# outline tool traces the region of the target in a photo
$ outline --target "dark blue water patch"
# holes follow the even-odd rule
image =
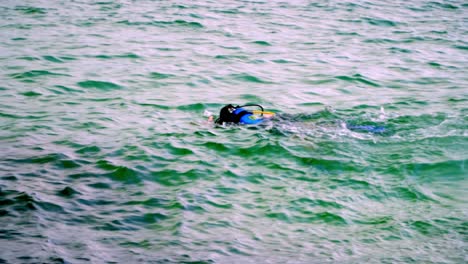
[[[171,23],[180,26],[195,28],[201,28],[205,27],[200,23],[198,22],[194,22],[182,20],[176,20],[172,22],[169,23]]]
[[[318,224],[322,223],[323,224],[327,224],[336,226],[337,225],[347,225],[347,221],[342,217],[340,215],[325,211],[326,212],[322,212],[316,213],[308,211],[304,211],[300,214],[288,214],[281,212],[275,212],[270,210],[265,213],[266,218],[271,218],[275,220],[281,221],[292,224],[297,223],[306,223],[311,224],[313,223]]]
[[[448,31],[444,30],[431,30],[430,33],[442,35],[444,35],[448,34]]]
[[[229,76],[237,80],[245,82],[257,83],[264,84],[268,84],[272,82],[268,81],[267,81],[255,76],[249,74],[243,73],[239,73],[241,74],[233,74]]]
[[[120,9],[121,7],[122,9],[122,4],[118,3],[110,2],[97,2],[96,5],[100,6],[99,9],[101,11],[107,12],[110,11],[115,11]]]
[[[272,46],[272,44],[268,43],[270,42],[264,41],[258,40],[260,41],[254,41],[251,43],[256,44],[262,46]]]
[[[295,179],[302,178],[307,178],[311,179],[310,181],[312,181],[312,179],[313,178],[306,175],[308,170],[306,169],[300,170],[302,169],[295,169],[291,168],[288,166],[284,166],[278,163],[280,163],[281,162],[273,163],[273,162],[263,166],[271,171],[273,171],[278,175],[285,175],[287,174],[288,176],[293,174],[298,175],[300,176],[296,177],[295,178]],[[280,189],[283,187],[275,187]],[[316,180],[316,178],[313,179],[314,180]]]
[[[75,200],[81,204],[86,205],[92,207],[99,206],[103,206],[112,205],[116,203],[116,202],[112,200],[100,199],[90,199],[78,198]],[[96,222],[96,218],[95,220],[91,220],[92,222]]]
[[[212,12],[217,13],[225,14],[230,15],[238,15],[244,13],[237,8],[232,8],[230,9],[221,9],[223,10],[216,9],[212,10]]]
[[[55,213],[64,214],[65,212],[65,210],[60,206],[56,204],[50,202],[42,201],[36,201],[35,204],[37,204],[38,208],[48,212]]]
[[[330,4],[328,3],[319,3],[313,2],[315,3],[310,3],[306,6],[309,7],[310,7],[322,9],[326,9],[331,8]]]
[[[140,106],[149,107],[156,109],[163,110],[168,110],[173,109],[173,107],[165,105],[149,103],[145,103],[133,102],[135,104]]]
[[[40,60],[40,58],[31,56],[20,56],[22,57],[17,57],[18,60],[32,61],[36,61]]]
[[[342,31],[338,31],[334,34],[341,36],[362,36],[359,33],[355,32]]]
[[[59,153],[49,153],[51,154],[47,154],[33,157],[20,159],[8,159],[11,161],[19,163],[29,163],[42,164],[59,161],[60,160],[66,158],[67,158],[66,155]]]
[[[295,206],[299,206],[304,207],[304,206],[308,207],[312,207],[331,208],[340,209],[344,208],[344,206],[334,201],[328,201],[320,199],[313,199],[305,197],[303,197],[291,201],[290,203]]]
[[[454,227],[453,229],[458,233],[464,237],[467,237],[468,235],[468,221],[461,219],[456,218],[454,219],[450,219],[452,223],[455,220],[457,222]],[[447,224],[445,223],[444,223],[442,224]],[[435,221],[437,221],[436,219]]]
[[[169,47],[156,47],[155,50],[168,52],[169,51],[181,51],[184,49]]]
[[[250,174],[241,178],[239,179],[241,179],[254,184],[258,184],[260,185],[267,184],[267,182],[279,181],[279,177],[275,176],[277,175],[273,176],[272,174],[258,173],[253,173],[251,174]]]
[[[235,60],[245,60],[249,59],[249,57],[244,55],[232,54],[228,54],[230,55],[216,55],[215,58],[216,59]]]
[[[1,209],[0,210],[0,217],[3,217],[9,215],[9,212],[7,210]],[[1,239],[1,234],[0,237]],[[0,202],[1,203],[1,199]],[[1,207],[1,204],[0,205]]]
[[[400,24],[400,23],[389,20],[374,18],[363,18],[363,20],[369,24],[376,26],[389,27],[395,27]]]
[[[328,77],[326,78],[318,79],[310,80],[312,79],[302,80],[303,84],[304,83],[312,85],[323,85],[332,83],[337,82],[337,79],[333,77]],[[308,94],[316,95],[320,95],[319,93],[313,92],[305,92]]]
[[[148,26],[167,27],[174,26],[181,27],[197,29],[204,28],[203,24],[202,24],[198,22],[189,21],[178,19],[179,20],[169,21],[160,21],[140,22],[132,22],[127,20],[119,21],[116,23],[131,26]]]
[[[31,195],[25,192],[21,192],[14,190],[4,190],[0,189],[0,209],[13,212],[21,213],[33,210],[37,210],[37,206],[38,201]],[[11,213],[7,213],[8,215]]]
[[[314,157],[303,157],[295,156],[294,159],[299,165],[308,167],[309,166],[324,173],[329,174],[338,174],[347,172],[348,173],[350,172],[361,173],[367,170],[367,167],[360,164],[356,162],[349,160],[329,159],[322,157],[318,158]]]
[[[184,209],[184,207],[180,202],[176,200],[172,200],[165,198],[156,198],[152,197],[145,200],[137,200],[125,202],[122,203],[122,205],[127,206],[134,206],[139,205],[143,206],[147,208],[152,208],[173,209]]]
[[[38,92],[32,91],[29,91],[20,93],[22,95],[28,97],[34,97],[41,96],[42,94]]]
[[[422,42],[432,42],[430,41],[436,42],[440,42],[444,44],[446,44],[446,41],[448,40],[441,38],[433,38],[426,36],[413,36],[404,39],[400,42],[405,44],[409,43]]]
[[[452,47],[456,48],[457,49],[464,50],[468,50],[468,46],[466,45],[453,45]]]
[[[81,154],[90,154],[95,155],[95,154],[100,152],[102,150],[97,146],[85,146],[75,151],[76,153]]]
[[[148,179],[156,182],[164,186],[180,186],[188,184],[193,183],[205,175],[213,175],[213,173],[208,170],[190,169],[185,171],[181,171],[172,169],[162,169],[164,170],[155,171],[151,172]]]
[[[415,221],[409,221],[405,223],[406,226],[422,234],[423,235],[430,237],[439,237],[447,234],[450,232],[445,228],[439,226],[431,221],[426,221],[419,220]]]
[[[108,102],[117,101],[116,105],[117,104],[120,107],[125,106],[126,104],[122,102],[120,102],[124,99],[120,97],[104,96],[106,97],[91,97],[84,99],[83,100],[83,101],[98,102]],[[110,104],[108,105],[113,105],[111,104]]]
[[[178,263],[189,264],[210,264],[217,263],[213,260],[209,259],[199,258],[193,257],[188,254],[173,254],[177,256],[163,257],[158,257],[154,260],[156,264],[174,264]],[[173,243],[172,244],[164,245],[167,247],[172,246],[179,243]]]
[[[230,149],[225,143],[213,142],[210,141],[206,142],[203,143],[198,146],[202,146],[210,150],[212,150],[218,152],[226,152],[230,150]]]
[[[432,202],[437,203],[437,201],[418,190],[417,186],[399,186],[390,188],[384,192],[380,192],[379,194],[366,194],[367,198],[373,199],[378,196],[377,200],[390,199],[394,199],[394,198],[403,200],[408,202],[412,202],[416,203],[421,202]],[[382,171],[386,174],[395,177],[402,174],[402,177],[408,177],[408,174],[406,173],[404,167],[403,169],[397,166],[394,166],[390,169],[386,168],[385,171],[383,170],[377,169],[377,171]]]
[[[17,119],[36,120],[39,120],[44,118],[47,117],[49,116],[47,115],[40,115],[39,113],[36,115],[23,115],[25,116],[11,114],[11,113],[0,112],[0,117],[4,117],[8,118]],[[31,128],[34,130],[35,128],[36,127]]]
[[[77,179],[92,178],[98,178],[102,176],[102,174],[101,173],[91,172],[79,172],[77,173],[72,173],[67,176],[68,177],[72,179],[79,180]]]
[[[15,230],[3,228],[4,229],[0,229],[0,239],[13,240],[17,239],[17,238],[22,236],[23,234],[17,230]],[[14,215],[11,215],[7,213],[8,214],[4,215],[8,220],[8,217],[13,216],[14,218]],[[2,220],[4,220],[3,218]]]
[[[114,59],[118,58],[123,59],[137,59],[141,58],[140,56],[134,53],[124,53],[126,54],[110,55],[100,55],[92,56],[99,59]]]
[[[17,181],[18,179],[18,177],[11,175],[5,175],[7,176],[2,176],[0,179],[8,181]],[[0,185],[0,189],[1,191],[1,187]]]
[[[445,161],[426,163],[409,163],[400,165],[400,169],[406,173],[415,176],[419,178],[419,182],[429,183],[436,182],[456,182],[463,181],[464,177],[467,173],[465,166],[468,160],[449,160]]]
[[[68,159],[64,159],[57,162],[56,166],[61,169],[72,169],[81,167],[80,162],[81,161],[77,161]],[[90,163],[85,161],[84,163]]]
[[[148,213],[141,215],[135,215],[129,216],[122,220],[123,223],[129,224],[134,226],[137,228],[139,228],[143,226],[148,226],[150,229],[152,225],[153,225],[170,218],[165,214],[157,212],[153,213]]]
[[[176,5],[175,3],[171,5],[173,6],[171,7],[178,9],[189,9],[192,7],[189,7],[189,6],[177,3]]]
[[[405,43],[405,41],[403,40],[398,40],[386,38],[372,38],[370,39],[364,39],[363,42],[366,43],[386,44],[398,44]]]
[[[9,76],[15,79],[28,81],[29,80],[41,77],[54,76],[67,76],[69,77],[71,75],[66,74],[50,72],[51,71],[41,70],[32,70],[27,72],[19,73],[9,74]]]
[[[193,104],[181,105],[176,107],[176,109],[184,111],[201,111],[209,107],[208,105],[201,103],[195,103]]]
[[[404,48],[396,47],[390,47],[388,50],[392,53],[405,53],[410,54],[408,53],[413,53],[414,51]]]
[[[279,64],[284,64],[295,63],[295,62],[290,60],[284,59],[275,59],[271,61]]]
[[[365,84],[371,86],[376,87],[380,87],[380,86],[376,81],[372,81],[365,77],[360,74],[355,74],[351,76],[337,76],[334,78],[348,82],[356,82]]]
[[[426,101],[418,100],[414,98],[397,98],[398,101],[394,101],[393,105],[398,107],[405,106],[415,106],[416,109],[419,106],[427,106],[429,103]],[[401,118],[405,118],[406,117],[411,118],[411,116],[401,116]]]
[[[88,164],[89,162],[82,160],[74,160],[69,158],[65,155],[60,153],[52,153],[48,154],[31,157],[15,159],[6,159],[15,163],[19,163],[42,164],[51,164],[55,167],[59,169],[72,169],[76,168],[81,167],[81,164]]]
[[[176,76],[172,74],[168,74],[157,72],[151,72],[149,76],[150,76],[150,78],[158,80],[163,79],[172,78]]]
[[[96,182],[98,183],[94,183],[88,184],[88,186],[96,189],[112,189],[112,186],[110,184],[102,182]]]
[[[21,262],[18,263],[41,263],[60,264],[67,264],[72,262],[69,262],[65,259],[59,256],[42,257],[30,256],[17,256],[16,259]]]
[[[338,109],[334,111],[338,113],[339,114],[346,114],[355,116],[358,115],[364,115],[368,112],[366,111],[378,111],[380,110],[380,106],[365,104],[360,104],[353,107],[349,109]]]
[[[82,81],[77,83],[77,85],[83,88],[94,88],[99,90],[108,91],[113,90],[122,89],[123,87],[114,83],[110,82],[93,80],[89,80],[85,81]]]
[[[448,102],[455,103],[467,102],[468,100],[468,98],[450,98],[449,97]]]
[[[17,37],[15,38],[10,39],[13,41],[22,41],[27,40],[27,38],[21,37]]]
[[[176,147],[172,145],[171,146],[167,148],[169,153],[176,156],[182,156],[191,155],[195,153],[189,148],[177,147]]]
[[[301,175],[300,176],[296,176],[292,178],[294,179],[301,182],[312,183],[317,183],[321,181],[321,178],[316,177],[318,176]]]
[[[132,227],[121,222],[122,221],[116,220],[112,220],[111,222],[105,223],[99,223],[96,227],[95,225],[92,229],[99,231],[135,231],[140,229],[138,228]]]
[[[247,63],[254,64],[263,64],[267,62],[264,60],[259,59],[255,59],[253,60],[249,60],[249,62]]]
[[[51,62],[58,63],[63,63],[64,61],[57,57],[52,56],[48,55],[44,56],[42,56],[43,59]]]
[[[424,5],[424,8],[426,8],[430,10],[437,9],[441,9],[454,10],[459,9],[459,7],[455,5],[448,3],[432,1],[428,2]]]
[[[99,160],[96,164],[97,167],[106,171],[110,171],[109,173],[105,173],[102,175],[108,177],[113,180],[129,184],[136,184],[141,182],[142,180],[142,174],[136,170],[125,166],[121,166],[115,165],[108,161],[104,160]]]
[[[378,189],[378,187],[371,184],[370,182],[363,180],[348,178],[332,178],[328,181],[330,181],[330,188],[336,189],[340,186],[345,186],[346,188],[350,188],[356,190],[363,190],[367,191],[375,189]]]
[[[391,216],[381,216],[377,217],[361,218],[353,220],[353,224],[354,223],[362,225],[369,225],[374,227],[375,226],[380,226],[384,225],[385,226],[394,222],[395,221],[393,217]]]
[[[426,63],[430,66],[434,67],[435,68],[442,68],[443,67],[440,63],[434,62],[433,61],[431,62]]]
[[[61,190],[57,192],[57,195],[68,198],[76,195],[81,193],[72,188],[68,186],[67,186]]]
[[[16,6],[15,9],[17,11],[19,11],[24,14],[31,15],[42,15],[47,14],[47,9],[38,7],[28,6]]]
[[[96,22],[93,22],[91,18],[88,19],[90,20],[83,21],[81,20],[77,22],[76,22],[72,24],[78,27],[92,27],[96,25]]]
[[[350,23],[353,24],[361,24],[364,22],[360,19],[337,19],[338,22],[342,22],[346,24]]]

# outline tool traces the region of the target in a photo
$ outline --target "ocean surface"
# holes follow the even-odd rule
[[[468,263],[468,3],[460,0],[410,1],[264,1],[180,1],[2,0],[0,10],[0,263],[421,263]],[[218,113],[226,104],[260,104],[277,117],[261,126],[216,126],[207,121],[206,112]],[[352,127],[384,127],[377,133]]]

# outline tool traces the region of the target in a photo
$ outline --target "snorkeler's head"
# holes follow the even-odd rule
[[[244,107],[249,107],[253,106],[258,107],[261,109],[260,113],[261,118],[263,115],[263,108],[261,105],[255,104],[248,104],[240,106],[239,105],[235,106],[231,105],[233,104],[228,104],[221,109],[220,112],[218,119],[216,119],[215,123],[217,124],[230,123],[236,124],[240,123],[242,118],[246,115],[252,115],[253,113],[252,111],[246,110],[245,111]],[[250,125],[250,122],[246,122],[249,123]]]
[[[218,119],[214,122],[218,124],[229,123],[236,123],[236,117],[234,113],[234,112],[236,109],[237,108],[232,105],[232,103],[221,108]]]

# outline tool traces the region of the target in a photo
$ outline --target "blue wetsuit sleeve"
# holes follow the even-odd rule
[[[351,125],[347,127],[350,128],[348,129],[355,131],[365,131],[373,133],[384,133],[386,132],[386,128],[382,126],[370,125]]]
[[[240,123],[245,124],[258,124],[264,121],[264,119],[263,118],[253,119],[249,118],[254,115],[250,114],[245,114],[245,115],[241,117],[240,122]]]

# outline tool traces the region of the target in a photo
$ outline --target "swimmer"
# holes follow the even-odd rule
[[[219,117],[215,121],[215,123],[220,125],[227,124],[249,124],[253,125],[262,123],[264,121],[273,117],[275,113],[269,112],[265,112],[261,105],[253,104],[244,105],[240,106],[235,106],[230,104],[223,107],[220,111]],[[248,107],[251,106],[255,106],[260,108],[262,110],[256,110],[250,111],[243,108]],[[208,120],[213,122],[213,116],[210,116]]]
[[[275,116],[275,113],[271,112],[264,111],[263,106],[256,104],[250,104],[239,106],[240,105],[235,106],[231,104],[229,104],[220,109],[219,117],[215,120],[211,112],[206,111],[204,115],[209,116],[208,121],[220,125],[232,124],[251,125],[261,124],[266,120],[270,119]],[[388,131],[385,127],[376,125],[363,125],[349,124],[344,122],[344,127],[352,131],[361,132],[366,132],[374,134],[384,134]],[[287,118],[284,114],[278,117],[278,122],[286,121],[292,117]],[[257,107],[261,110],[250,110],[244,109],[247,107]]]

